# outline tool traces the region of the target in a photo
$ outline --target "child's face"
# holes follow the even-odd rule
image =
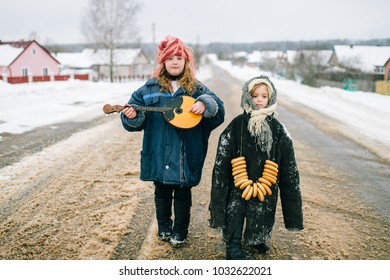
[[[165,67],[168,73],[173,76],[178,76],[184,69],[185,64],[185,60],[183,57],[174,55],[166,60],[165,63]]]
[[[258,108],[265,108],[267,105],[269,101],[269,95],[268,88],[266,85],[262,84],[258,86],[257,86],[253,92],[252,95],[252,101],[257,107]]]

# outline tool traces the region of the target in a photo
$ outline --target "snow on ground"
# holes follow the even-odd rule
[[[142,85],[144,81],[124,83],[111,83],[70,80],[61,82],[48,82],[11,85],[0,80],[0,133],[22,133],[38,127],[69,121],[82,121],[89,120],[102,114],[102,106],[107,103],[116,104],[122,104],[127,101],[133,91]],[[339,121],[368,138],[390,146],[390,96],[366,92],[352,92],[330,87],[314,88],[303,85],[293,81],[272,77],[280,95],[289,98],[298,103],[314,109]],[[209,56],[213,62],[228,71],[243,82],[261,73],[258,69],[246,67],[239,67],[232,65],[230,61],[217,61],[214,56]],[[198,77],[202,82],[213,74],[206,66],[199,71]]]
[[[72,80],[70,81],[45,82],[22,84],[9,84],[0,81],[0,101],[1,105],[0,118],[0,133],[6,132],[11,133],[22,133],[38,127],[69,121],[86,121],[103,114],[102,108],[105,103],[114,103],[127,101],[132,92],[145,82],[119,83],[108,83],[100,82],[96,83],[86,81]]]

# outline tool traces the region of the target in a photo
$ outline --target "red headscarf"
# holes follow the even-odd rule
[[[186,47],[184,43],[178,38],[168,35],[161,41],[158,47],[158,51],[156,57],[156,63],[157,65],[152,76],[157,77],[161,71],[166,60],[171,57],[175,55],[180,56],[187,60],[192,73],[195,76],[196,67],[192,50],[190,48]]]

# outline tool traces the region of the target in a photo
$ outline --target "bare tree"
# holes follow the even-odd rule
[[[134,42],[138,40],[138,33],[135,22],[136,16],[141,6],[134,0],[112,0],[108,1],[104,0],[90,0],[90,5],[86,8],[84,16],[81,23],[81,29],[88,42],[94,44],[96,48],[102,48],[108,50],[109,54],[109,62],[110,79],[112,83],[113,81],[114,51],[119,48],[122,44]]]
[[[30,32],[28,36],[28,40],[33,40],[40,41],[40,39],[37,32],[35,31],[31,31],[33,32]]]
[[[329,67],[328,61],[324,60],[325,57],[323,51],[319,50],[301,50],[296,52],[297,53],[294,59],[294,68],[297,74],[302,78],[302,82],[307,85],[312,86],[316,86],[316,80],[319,75],[324,72],[325,68]]]

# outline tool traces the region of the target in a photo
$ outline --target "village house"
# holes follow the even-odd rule
[[[384,65],[384,80],[386,81],[390,81],[390,56],[389,58]]]
[[[390,57],[390,47],[386,46],[375,46],[335,45],[332,60],[331,58],[333,64],[345,69],[349,69],[358,70],[364,73],[372,75],[385,75],[385,68],[384,66],[386,62]]]
[[[357,90],[372,91],[378,92],[376,85],[378,81],[384,80],[385,74],[385,63],[390,57],[390,47],[386,46],[372,46],[350,45],[334,45],[334,52],[331,60],[332,64],[344,70],[344,74],[339,72],[339,76],[345,76],[349,75],[353,77],[351,80],[355,82]]]
[[[14,83],[38,81],[46,81],[53,79],[54,75],[58,75],[60,70],[60,64],[47,50],[34,40],[30,41],[0,42],[0,79],[10,83]]]
[[[65,53],[59,53],[53,54],[56,59],[61,62],[61,74],[68,74],[72,75],[77,74],[83,74],[87,73],[93,77],[93,80],[108,81],[110,80],[110,58],[109,51],[105,49],[100,49],[96,50],[88,48],[81,52]],[[119,81],[142,80],[149,79],[152,72],[152,65],[143,50],[138,48],[136,49],[115,49],[113,53],[113,80],[119,82]]]
[[[379,93],[387,95],[390,95],[390,58],[389,58],[384,65],[384,79],[381,81],[377,81],[376,84],[376,92]]]
[[[285,76],[286,62],[286,53],[282,51],[254,51],[248,55],[247,65],[251,67],[258,67],[265,70],[270,71],[277,74],[281,76]]]
[[[308,61],[312,64],[314,64],[318,66],[322,69],[324,70],[330,67],[330,63],[333,52],[332,50],[292,50],[286,52],[286,56],[288,64],[292,65],[297,64],[301,61]]]

